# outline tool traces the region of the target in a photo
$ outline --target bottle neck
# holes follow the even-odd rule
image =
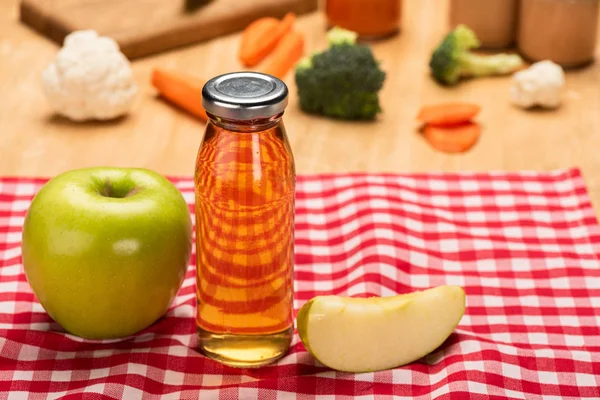
[[[280,122],[284,112],[278,114],[268,118],[264,118],[249,120],[238,120],[221,118],[213,114],[207,113],[211,123],[223,129],[236,132],[258,132],[270,129],[277,126]]]

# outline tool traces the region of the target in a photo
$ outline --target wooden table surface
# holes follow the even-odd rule
[[[292,93],[285,119],[299,174],[353,171],[419,172],[426,171],[550,170],[575,166],[581,168],[597,210],[600,205],[600,63],[567,74],[567,89],[564,106],[556,112],[528,112],[514,108],[508,100],[510,77],[472,80],[452,89],[438,87],[428,75],[427,64],[431,51],[446,31],[447,2],[440,0],[404,1],[403,30],[397,37],[373,44],[374,51],[388,75],[381,97],[384,112],[376,123],[337,122],[304,114],[298,109],[292,73],[287,80]],[[41,91],[40,74],[55,55],[58,47],[18,22],[18,0],[0,0],[0,176],[50,176],[70,169],[101,165],[146,167],[168,175],[191,176],[197,149],[204,127],[201,123],[159,100],[150,84],[150,73],[153,66],[173,68],[191,74],[205,77],[240,69],[236,55],[239,37],[235,35],[133,62],[133,68],[140,91],[130,117],[117,122],[75,124],[53,116]],[[446,100],[467,100],[481,104],[482,110],[479,119],[484,128],[481,140],[470,152],[460,155],[446,155],[434,151],[417,132],[415,117],[420,105]],[[298,28],[307,36],[307,53],[322,48],[325,44],[323,14],[316,13],[299,19]]]

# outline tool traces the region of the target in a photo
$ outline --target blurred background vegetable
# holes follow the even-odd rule
[[[155,68],[152,72],[152,76],[151,80],[152,84],[163,98],[204,121],[209,120],[202,105],[202,88],[206,82],[199,79],[176,72],[167,70],[160,68]]]
[[[42,78],[43,88],[49,104],[55,112],[74,121],[94,120],[109,120],[126,114],[130,109],[138,89],[135,83],[129,61],[120,51],[117,43],[111,38],[99,35],[93,30],[75,31],[67,36],[54,61],[43,71]]]
[[[439,151],[447,153],[461,153],[467,151],[477,143],[481,133],[481,126],[471,120],[480,112],[481,108],[477,105],[471,103],[459,102],[453,102],[451,103],[442,103],[423,106],[417,116],[417,120],[423,122],[424,126],[422,130],[425,137],[433,148]]]
[[[240,46],[239,57],[243,65],[247,67],[254,67],[266,58],[277,46],[280,41],[286,34],[292,30],[296,17],[294,13],[289,13],[280,21],[274,18],[268,17],[258,19],[253,22],[243,31]]]
[[[513,54],[479,55],[470,51],[479,47],[480,43],[473,31],[464,25],[460,25],[443,38],[441,44],[434,50],[429,64],[433,77],[440,83],[448,85],[455,85],[462,77],[478,77],[494,75],[503,75],[512,73],[524,66],[524,62],[519,55]]]
[[[514,74],[512,86],[510,90],[510,96],[513,103],[518,106],[524,108],[531,108],[537,106],[544,108],[556,108],[560,106],[562,94],[565,83],[565,79],[563,69],[551,61],[547,60],[534,64],[526,70],[520,71]]]
[[[296,64],[302,57],[304,53],[304,39],[303,35],[294,31],[290,31],[282,39],[271,55],[266,61],[264,66],[259,70],[261,72],[272,75],[280,79],[284,79],[288,72],[291,71]]]
[[[432,147],[439,151],[446,153],[461,153],[467,151],[476,144],[480,136],[481,128],[479,124],[472,122],[465,122],[452,126],[442,126],[426,125],[424,129],[424,135]]]
[[[301,61],[297,67],[295,76],[301,108],[306,112],[334,118],[353,120],[372,120],[382,111],[379,101],[378,93],[382,87],[386,76],[375,59],[370,48],[356,43],[356,33],[335,27],[328,32],[329,48]]]
[[[477,115],[480,111],[480,107],[474,104],[461,102],[455,102],[453,103],[447,103],[431,105],[422,107],[417,117],[418,120],[424,123],[434,125],[450,125],[468,121]]]

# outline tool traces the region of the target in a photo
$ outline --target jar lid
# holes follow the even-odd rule
[[[213,78],[206,83],[202,91],[202,104],[207,112],[222,118],[240,120],[248,120],[260,118],[268,118],[283,112],[288,102],[288,89],[284,82],[270,75],[254,72],[236,72],[222,75]]]

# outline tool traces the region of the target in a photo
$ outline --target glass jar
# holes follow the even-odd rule
[[[517,13],[517,8],[518,4],[517,0],[451,0],[450,7],[450,20],[451,30],[460,24],[464,24],[474,31],[481,43],[483,48],[503,48],[508,47],[513,44],[516,35]]]
[[[401,0],[326,0],[325,4],[327,20],[330,27],[336,26],[353,31],[358,33],[359,37],[368,39],[385,37],[394,34],[400,29],[401,13]]]
[[[523,56],[533,61],[550,60],[565,67],[574,67],[581,66],[593,61],[596,44],[598,21],[598,16],[600,0],[521,0],[520,5],[517,38],[517,45]]]
[[[247,367],[267,364],[283,356],[289,348],[293,333],[293,276],[295,185],[295,166],[282,118],[288,99],[288,89],[282,81],[271,76],[252,72],[240,72],[219,76],[210,80],[203,88],[203,104],[209,118],[197,157],[195,172],[195,188],[197,299],[197,314],[196,323],[200,350],[209,357],[232,366]]]

